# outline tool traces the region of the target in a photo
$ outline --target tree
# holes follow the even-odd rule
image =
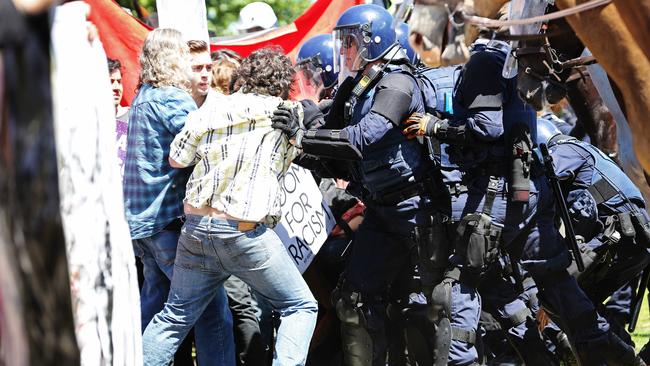
[[[232,35],[233,33],[228,29],[231,24],[238,20],[239,16],[239,11],[246,5],[255,0],[206,0],[206,6],[208,21],[208,29],[214,31],[217,36]],[[278,18],[279,25],[283,25],[291,23],[307,9],[311,5],[312,1],[308,0],[265,0],[274,10]],[[137,2],[150,13],[155,13],[156,9],[156,0],[138,0]],[[122,6],[130,9],[134,9],[134,0],[118,0],[118,3]]]

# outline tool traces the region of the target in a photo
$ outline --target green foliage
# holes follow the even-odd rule
[[[635,343],[637,351],[639,351],[641,347],[647,343],[650,338],[650,314],[648,304],[648,298],[646,297],[642,306],[638,322],[635,331],[632,335],[633,340]]]
[[[206,6],[208,18],[208,28],[216,33],[217,36],[231,35],[233,33],[228,30],[229,25],[238,20],[240,9],[255,0],[206,0]],[[274,10],[278,19],[279,25],[283,25],[291,23],[307,9],[311,5],[312,1],[308,0],[265,0]],[[140,5],[147,9],[151,13],[155,12],[156,0],[139,0]],[[121,6],[133,9],[133,0],[117,0]]]

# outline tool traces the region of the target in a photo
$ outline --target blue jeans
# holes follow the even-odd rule
[[[157,314],[144,332],[143,339],[145,365],[167,366],[179,344],[218,290],[223,289],[223,283],[231,274],[235,275],[267,299],[281,315],[281,324],[278,330],[273,365],[301,365],[305,363],[310,342],[316,322],[317,304],[305,282],[276,234],[264,225],[259,225],[253,230],[245,232],[237,231],[237,222],[204,216],[188,215],[180,237],[169,298],[162,312]],[[234,364],[234,358],[223,360],[223,364]]]
[[[141,319],[143,332],[156,313],[162,310],[169,293],[170,283],[172,277],[180,231],[163,230],[150,237],[133,240],[135,254],[140,258],[143,264],[144,283],[141,292]],[[223,365],[215,361],[221,358],[234,359],[234,342],[232,334],[232,317],[229,309],[225,292],[222,288],[202,313],[200,321],[195,328],[195,340],[197,348],[197,358],[200,365]]]

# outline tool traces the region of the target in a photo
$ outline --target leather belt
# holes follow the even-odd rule
[[[258,222],[244,221],[237,221],[237,230],[243,232],[254,230],[259,224]]]

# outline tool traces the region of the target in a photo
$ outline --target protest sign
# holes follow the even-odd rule
[[[305,271],[320,249],[335,225],[335,221],[329,208],[325,202],[319,189],[310,172],[299,166],[292,164],[285,174],[281,183],[282,189],[281,203],[282,207],[282,218],[274,230],[283,242],[289,254],[301,273]]]

